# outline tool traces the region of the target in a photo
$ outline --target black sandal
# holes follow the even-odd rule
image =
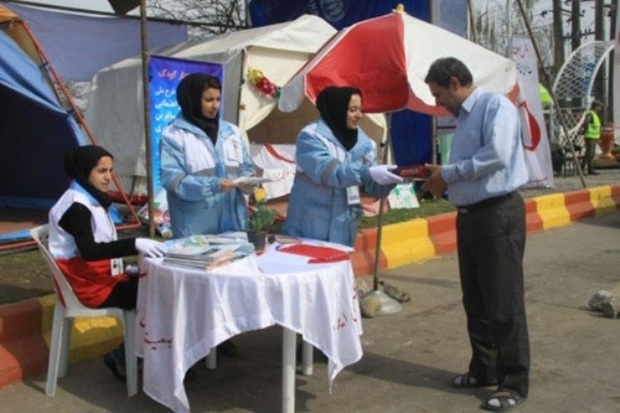
[[[516,391],[508,390],[499,390],[491,395],[483,404],[481,407],[486,410],[490,411],[499,412],[506,412],[522,402],[523,398]]]
[[[103,359],[104,364],[112,373],[119,381],[126,382],[126,377],[124,373],[112,355],[112,353],[107,353]]]
[[[476,388],[493,386],[498,383],[491,383],[483,382],[477,379],[469,373],[465,373],[456,376],[452,379],[451,383],[452,387],[459,388]]]

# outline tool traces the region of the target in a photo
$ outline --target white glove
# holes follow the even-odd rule
[[[395,165],[377,165],[369,167],[369,173],[371,178],[376,182],[381,185],[394,184],[403,182],[403,178],[389,171],[396,169],[398,167]]]
[[[159,258],[159,257],[163,257],[164,253],[167,252],[167,246],[160,242],[151,239],[145,238],[136,238],[135,242],[135,246],[138,251],[148,256]]]

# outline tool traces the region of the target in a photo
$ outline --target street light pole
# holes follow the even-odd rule
[[[553,27],[554,49],[554,76],[559,71],[562,66],[564,62],[564,41],[563,36],[562,13],[562,0],[553,0]]]

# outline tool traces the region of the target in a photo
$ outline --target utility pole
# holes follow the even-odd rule
[[[506,0],[506,5],[505,9],[506,15],[506,29],[507,39],[506,52],[506,57],[511,58],[512,54],[512,28],[511,26],[512,22],[511,15],[512,5],[510,0]]]
[[[557,74],[564,62],[564,43],[563,32],[562,9],[562,0],[553,0],[553,28],[554,50],[554,70],[553,77]],[[545,85],[550,89],[551,85]]]
[[[614,100],[620,98],[614,91],[614,69],[615,53],[620,53],[620,50],[612,50],[609,57],[609,85],[608,89],[610,92],[608,102],[609,112],[609,116],[608,120],[613,122],[620,123],[620,119],[613,119],[614,114],[612,109],[614,106]],[[611,12],[610,27],[610,33],[609,40],[614,40],[616,35],[618,8],[620,5],[618,0],[612,0],[610,14]]]
[[[581,0],[572,0],[571,17],[571,51],[575,51],[580,45],[580,35],[581,37],[580,28],[580,18]]]
[[[607,117],[605,116],[608,108],[607,101],[607,95],[605,86],[605,82],[607,74],[607,66],[602,64],[596,75],[594,85],[594,96],[606,104],[606,108],[604,112],[602,121],[605,122]],[[604,39],[605,28],[604,21],[604,0],[595,1],[595,22],[594,20],[595,41],[603,41]]]
[[[580,18],[581,0],[572,0],[571,17],[571,52],[574,52],[580,45]],[[573,97],[571,105],[579,110],[583,110],[583,108],[587,103],[587,96],[580,97]]]

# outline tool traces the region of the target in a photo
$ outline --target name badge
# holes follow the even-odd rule
[[[115,259],[111,259],[110,261],[111,275],[114,276],[119,275],[124,273],[124,268],[123,259],[121,258],[117,258]]]
[[[361,200],[360,201],[360,196],[359,187],[357,186],[349,186],[351,187],[347,187],[347,197],[348,205],[353,205],[360,204]]]
[[[229,141],[225,147],[225,162],[227,166],[238,166],[240,163],[242,157],[241,153],[241,149],[238,144],[234,141]]]

